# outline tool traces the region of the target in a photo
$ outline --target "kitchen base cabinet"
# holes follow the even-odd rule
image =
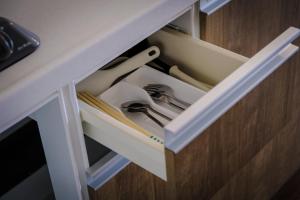
[[[0,132],[28,115],[37,120],[56,199],[88,199],[87,185],[94,189],[89,191],[93,198],[120,199],[143,199],[222,198],[225,194],[231,197],[238,196],[236,190],[256,196],[271,195],[298,167],[298,149],[295,145],[298,136],[299,106],[299,71],[296,64],[280,66],[298,51],[298,46],[291,44],[300,34],[298,19],[294,24],[298,3],[293,7],[282,0],[275,7],[271,0],[267,0],[263,3],[243,0],[235,1],[233,6],[227,6],[213,15],[202,20],[201,38],[209,42],[199,40],[198,8],[200,4],[195,0],[164,0],[144,1],[130,0],[121,6],[117,1],[91,1],[87,3],[77,2],[69,6],[70,0],[57,1],[53,3],[40,3],[29,0],[22,3],[15,1],[1,1],[1,15],[16,21],[39,35],[42,44],[34,54],[1,72],[0,113]],[[162,61],[171,62],[170,66],[178,70],[177,65],[185,73],[204,83],[207,93],[192,100],[190,91],[173,83],[181,96],[174,95],[190,104],[184,112],[172,115],[172,120],[161,128],[161,132],[151,131],[146,132],[137,127],[124,116],[107,106],[99,105],[100,100],[94,98],[102,93],[85,96],[85,101],[79,97],[84,91],[78,90],[81,83],[90,80],[89,76],[98,76],[96,83],[85,89],[95,89],[106,84],[105,91],[110,85],[108,79],[115,81],[119,75],[111,77],[104,73],[104,66],[147,37],[149,45],[157,45],[160,49]],[[100,156],[85,140],[86,136],[105,147],[105,152]],[[281,13],[275,15],[255,14],[255,3],[266,11]],[[283,23],[282,16],[294,21],[286,27],[277,24],[276,16],[281,16],[277,23]],[[273,188],[262,187],[268,178],[273,178],[275,173],[277,178],[272,179]],[[252,45],[250,53],[246,53],[241,49],[248,44]],[[281,7],[293,11],[288,14],[281,12]],[[173,29],[165,27],[174,20]],[[265,23],[265,17],[273,19],[271,23]],[[239,3],[249,6],[239,10]],[[239,183],[245,179],[249,180],[246,185]],[[268,170],[275,164],[277,171]],[[146,57],[153,55],[153,51],[149,51]],[[141,67],[147,61],[133,67]],[[224,49],[212,44],[219,43]],[[259,35],[270,31],[273,34]],[[288,161],[288,155],[295,159]],[[32,9],[33,4],[40,9]],[[147,85],[139,85],[141,90]],[[162,83],[160,78],[155,83]],[[68,8],[63,11],[57,8]],[[261,51],[257,48],[265,46]],[[77,91],[82,93],[76,97]],[[265,175],[267,170],[271,174]],[[142,100],[138,98],[129,100]]]
[[[178,153],[176,154],[166,149],[166,157],[168,165],[168,182],[163,181],[145,170],[132,163],[100,188],[96,190],[90,188],[91,199],[269,199],[300,167],[300,147],[298,143],[300,136],[300,94],[298,89],[300,85],[300,58],[299,53],[289,61],[274,72],[224,114],[192,142]],[[244,55],[251,56],[268,43],[277,35],[290,26],[300,27],[299,1],[292,1],[287,3],[281,0],[247,1],[234,1],[210,16],[202,16],[201,27],[201,37],[205,40]],[[258,26],[267,20],[266,26]],[[236,21],[236,16],[240,17]]]
[[[93,199],[220,199],[269,199],[280,187],[300,166],[300,146],[296,144],[300,137],[299,130],[300,110],[299,101],[300,95],[297,89],[300,85],[300,71],[296,57],[277,70],[221,117],[185,148],[177,154],[167,151],[166,156],[168,164],[168,181],[165,182],[132,163],[104,185],[96,191],[90,188],[90,194]]]

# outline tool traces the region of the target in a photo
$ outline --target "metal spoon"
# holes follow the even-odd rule
[[[186,108],[176,104],[177,103],[174,103],[168,99],[169,98],[164,95],[158,92],[154,91],[147,91],[150,96],[154,101],[158,102],[162,102],[170,105],[171,106],[175,107],[181,110],[185,110]]]
[[[169,105],[177,108],[183,111],[184,110],[187,108],[186,106],[181,104],[170,98],[166,95],[165,94],[153,89],[146,89],[147,92],[154,101],[159,102],[167,103]]]
[[[150,95],[156,94],[153,96],[158,96],[156,95],[160,94],[160,96],[165,96],[170,104],[174,105],[179,108],[183,110],[184,110],[191,105],[190,104],[179,99],[175,97],[174,92],[172,88],[166,85],[162,84],[150,84],[144,87],[144,88]],[[166,100],[165,100],[161,98],[161,100],[164,100],[163,102],[166,102]],[[156,100],[159,100],[157,97]]]
[[[130,101],[125,103],[124,102],[121,106],[121,109],[126,111],[129,112],[133,112],[131,113],[137,112],[141,112],[143,113],[151,119],[160,126],[163,127],[165,126],[157,119],[148,112],[148,109],[160,116],[168,120],[172,120],[172,119],[165,115],[153,109],[150,105],[143,101]]]

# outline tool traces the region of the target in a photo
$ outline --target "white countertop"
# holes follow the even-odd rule
[[[194,0],[129,0],[125,1],[115,0],[20,0],[1,0],[0,5],[0,15],[9,19],[31,31],[40,37],[41,43],[40,47],[32,54],[8,68],[0,73],[0,132],[7,128],[35,110],[45,101],[61,87],[73,81],[77,81],[85,77],[121,53],[163,26],[175,18],[196,1]]]
[[[33,32],[37,34],[41,40],[41,46],[36,52],[17,63],[12,67],[0,74],[0,92],[4,91],[8,88],[21,83],[25,79],[30,79],[38,73],[43,73],[44,70],[54,68],[58,66],[57,59],[67,59],[76,55],[84,46],[88,46],[92,41],[100,40],[113,30],[125,24],[123,19],[133,20],[141,10],[150,9],[156,4],[149,1],[145,0],[123,5],[117,1],[105,0],[107,1],[57,0],[52,1],[46,0],[31,0],[19,1],[5,0],[1,2],[0,10],[1,16],[5,16]],[[160,1],[156,0],[156,3]]]

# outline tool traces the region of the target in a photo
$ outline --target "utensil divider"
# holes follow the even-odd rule
[[[78,98],[91,106],[100,110],[106,113],[115,119],[123,123],[132,128],[137,130],[142,133],[148,137],[153,138],[153,137],[157,138],[157,136],[154,136],[148,131],[138,125],[131,120],[129,119],[120,112],[102,100],[98,99],[88,92],[86,91],[82,91],[84,92],[78,92]],[[159,139],[162,141],[163,141],[161,138]]]

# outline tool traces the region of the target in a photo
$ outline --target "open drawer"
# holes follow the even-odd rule
[[[164,127],[164,142],[156,140],[155,133],[149,137],[111,117],[107,114],[98,110],[79,100],[79,104],[83,125],[84,133],[88,136],[140,166],[163,179],[167,181],[167,172],[168,166],[166,149],[175,153],[179,152],[206,128],[225,112],[298,50],[291,42],[298,37],[300,33],[299,29],[291,27],[273,41],[250,59],[208,43],[170,29],[166,29],[159,31],[148,38],[150,44],[156,45],[160,48],[162,55],[162,59],[169,63],[176,64],[181,67],[184,72],[191,75],[195,78],[215,86],[192,105]],[[99,79],[97,84],[91,84],[90,87],[95,87],[103,81]]]

